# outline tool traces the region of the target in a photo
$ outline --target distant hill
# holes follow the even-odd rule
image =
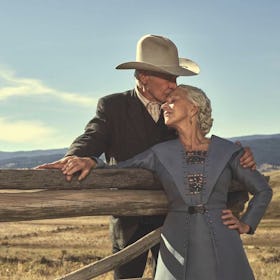
[[[27,168],[31,168],[44,163],[51,162],[52,162],[61,158],[66,154],[67,148],[62,148],[64,149],[41,150],[28,151],[6,152],[0,152],[0,168],[4,169]]]
[[[272,200],[266,212],[265,217],[265,218],[272,219],[279,219],[280,217],[280,170],[275,170],[264,174],[270,177],[269,183],[273,190],[273,195]]]
[[[273,134],[271,135],[256,135],[242,136],[234,137],[230,138],[230,140],[235,141],[247,141],[258,140],[263,139],[261,140],[270,139],[276,139],[280,140],[280,134]]]
[[[233,137],[228,140],[235,141],[240,141],[243,146],[249,146],[253,152],[257,165],[259,170],[263,172],[278,169],[280,169],[280,134],[275,134],[271,135],[256,135]],[[11,168],[31,168],[43,163],[50,162],[57,160],[64,156],[68,148],[62,148],[64,149],[40,150],[28,151],[6,152],[0,152],[0,168],[4,169]]]
[[[0,150],[0,161],[2,160],[14,158],[30,157],[41,156],[50,155],[61,154],[65,154],[67,150],[67,148],[61,148],[63,149],[58,149],[40,150],[25,151],[7,152],[1,152]]]
[[[280,169],[280,134],[275,134],[273,135],[256,135],[230,138],[230,140],[235,141],[240,141],[242,145],[250,147],[253,153],[259,170],[263,171],[267,171],[275,169]]]

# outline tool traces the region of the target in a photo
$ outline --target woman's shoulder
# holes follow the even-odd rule
[[[151,148],[154,152],[170,151],[179,149],[181,147],[180,142],[178,139],[175,139],[171,140],[165,141],[155,145]]]
[[[243,147],[234,142],[229,140],[230,139],[223,138],[212,134],[211,138],[211,142],[208,155],[212,160],[221,161],[223,162],[225,159],[229,160],[234,158],[243,153]]]
[[[226,138],[221,137],[216,135],[212,135],[211,138],[211,140],[215,146],[219,146],[220,148],[231,149],[237,150],[242,149],[242,146]]]

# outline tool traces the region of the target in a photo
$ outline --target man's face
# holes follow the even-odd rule
[[[169,94],[177,87],[177,85],[176,81],[177,77],[172,75],[147,71],[143,76],[143,81],[142,79],[143,86],[142,91],[143,89],[143,93],[142,93],[145,97],[151,101],[156,101],[162,103],[164,103]]]

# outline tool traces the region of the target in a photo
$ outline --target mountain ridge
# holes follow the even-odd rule
[[[260,171],[268,171],[276,169],[280,169],[280,134],[273,134],[269,135],[251,135],[227,138],[229,140],[234,141],[232,142],[239,141],[244,147],[248,146],[252,150],[257,166]],[[43,163],[50,162],[57,160],[61,158],[66,154],[67,148],[62,148],[58,149],[35,150],[27,151],[22,151],[8,152],[0,151],[0,168],[5,169],[12,168],[31,168]]]

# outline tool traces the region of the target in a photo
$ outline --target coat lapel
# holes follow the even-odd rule
[[[241,147],[225,139],[212,135],[211,139],[211,143],[209,147],[208,153],[208,157],[206,158],[205,167],[205,174],[206,183],[205,187],[202,192],[202,199],[204,204],[207,202],[212,191],[218,178],[222,172],[228,162],[234,153],[241,149]]]
[[[145,114],[145,109],[143,105],[137,96],[135,91],[134,89],[131,93],[130,97],[128,100],[127,105],[128,115],[130,118],[129,122],[131,125],[135,134],[133,135],[136,137],[141,140],[139,141],[147,141],[146,138],[147,136],[145,127],[146,123],[144,120],[143,114]]]
[[[206,204],[213,189],[220,175],[228,162],[234,153],[242,148],[229,141],[218,137],[213,135],[211,138],[211,142],[209,146],[208,155],[205,162],[204,174],[206,183],[202,191],[202,199],[201,203]],[[188,179],[184,176],[187,174],[188,168],[185,155],[185,150],[179,139],[174,140],[166,142],[158,146],[157,146],[156,150],[158,157],[162,164],[168,171],[177,187],[176,188],[184,202],[188,204],[192,203],[189,196],[186,195],[186,181]]]
[[[158,157],[162,164],[172,177],[173,180],[177,188],[176,188],[179,193],[181,198],[187,203],[186,197],[185,172],[185,158],[184,156],[185,152],[180,140],[176,139],[175,140],[169,141],[164,143],[159,146],[160,147],[157,151]],[[173,190],[174,192],[177,190]]]

